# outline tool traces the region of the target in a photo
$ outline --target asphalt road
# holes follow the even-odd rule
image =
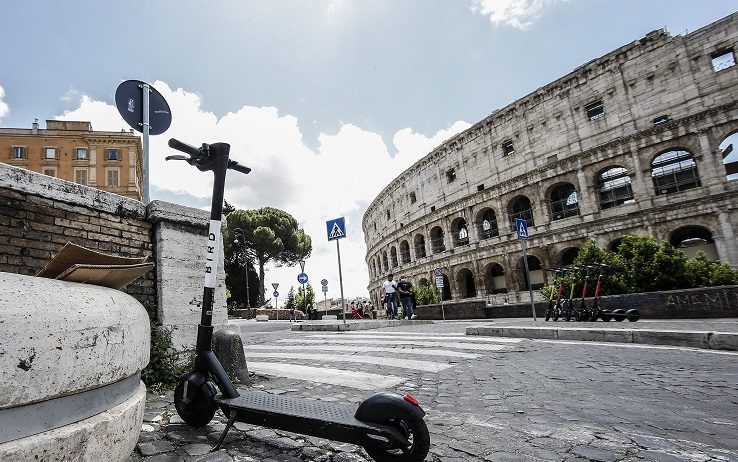
[[[282,394],[334,401],[358,402],[375,390],[374,383],[383,384],[377,389],[412,393],[426,410],[432,445],[428,460],[443,461],[593,460],[602,461],[738,461],[738,353],[645,345],[598,344],[575,342],[471,338],[463,335],[467,323],[452,322],[345,333],[291,332],[287,323],[233,323],[241,332],[250,369],[254,374],[254,386]],[[230,447],[203,460],[309,460],[362,461],[365,456],[360,449],[342,447],[291,434],[272,433],[271,442],[260,429],[241,428]],[[178,426],[176,416],[168,428],[170,408],[165,399],[152,400],[152,414],[163,415],[155,431],[143,436],[148,441],[159,439],[171,442],[173,451],[158,454],[159,460],[198,460],[198,456],[183,450],[187,441],[175,441],[167,435]],[[273,443],[275,438],[285,438],[296,443],[284,449]]]

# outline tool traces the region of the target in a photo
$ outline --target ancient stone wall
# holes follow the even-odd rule
[[[547,268],[569,263],[588,238],[613,247],[624,234],[648,234],[677,245],[698,244],[684,249],[688,255],[699,251],[738,267],[738,182],[732,166],[724,163],[721,142],[738,131],[738,72],[734,51],[738,46],[738,14],[734,14],[687,35],[673,37],[659,30],[589,63],[503,108],[442,144],[391,182],[369,206],[363,220],[372,300],[379,304],[382,282],[388,272],[406,276],[416,285],[433,281],[433,269],[441,268],[446,279],[447,299],[482,298],[488,294],[528,292],[522,258],[512,224],[517,217],[527,220],[531,237],[528,243],[534,289],[550,278]],[[713,57],[732,56],[733,65],[716,66]]]

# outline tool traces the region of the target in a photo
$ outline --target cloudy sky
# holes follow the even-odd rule
[[[116,86],[127,79],[151,81],[173,108],[173,124],[167,133],[152,138],[151,159],[152,198],[203,208],[209,207],[210,177],[182,164],[165,165],[166,141],[171,136],[193,144],[222,141],[232,144],[231,157],[253,168],[251,175],[231,174],[228,179],[226,200],[240,208],[277,207],[290,212],[313,238],[314,251],[305,268],[314,286],[323,278],[330,280],[329,296],[338,296],[336,245],[326,241],[325,220],[346,215],[349,238],[341,241],[344,289],[347,296],[366,295],[368,281],[361,218],[368,204],[392,179],[438,144],[496,110],[552,81],[588,61],[644,36],[647,32],[664,27],[673,35],[689,32],[738,10],[738,0],[380,0],[274,0],[70,2],[0,0],[3,22],[0,32],[4,62],[0,69],[0,126],[30,128],[34,118],[88,120],[96,130],[121,130],[125,125],[113,105]],[[266,283],[279,282],[282,293],[296,283],[296,268],[270,268]]]

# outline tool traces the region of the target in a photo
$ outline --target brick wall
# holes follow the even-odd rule
[[[146,257],[153,262],[154,250],[151,234],[152,225],[146,221],[146,208],[142,203],[123,197],[15,168],[2,165],[0,169],[0,261],[0,271],[35,276],[68,241],[92,249],[121,256],[134,257]],[[156,305],[155,271],[151,271],[127,287],[125,291],[147,307]]]

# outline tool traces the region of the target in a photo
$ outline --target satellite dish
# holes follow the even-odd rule
[[[124,120],[134,129],[143,133],[144,126],[143,103],[143,89],[145,84],[150,89],[149,98],[149,135],[158,135],[163,133],[169,128],[172,119],[170,107],[164,98],[156,89],[142,81],[136,80],[128,80],[121,83],[116,90],[115,99],[117,109]]]

